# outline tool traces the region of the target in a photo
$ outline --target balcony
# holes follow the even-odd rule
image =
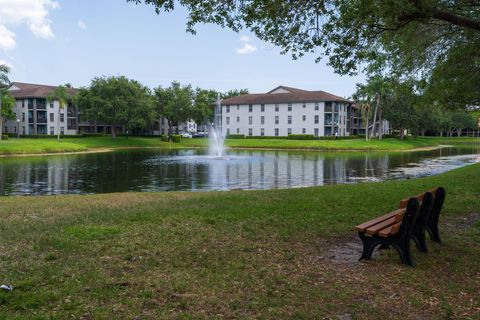
[[[40,124],[46,124],[47,122],[47,118],[45,117],[38,117],[37,119],[37,123]]]

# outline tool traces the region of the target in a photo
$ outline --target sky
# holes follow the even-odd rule
[[[167,86],[174,80],[197,87],[222,91],[233,89],[247,88],[251,93],[264,93],[280,84],[310,90],[322,90],[348,98],[355,90],[355,83],[364,82],[364,76],[349,77],[336,75],[324,60],[315,64],[315,55],[308,55],[296,61],[288,55],[281,55],[279,48],[260,40],[247,30],[237,33],[216,25],[198,25],[196,36],[185,32],[186,12],[182,7],[173,12],[157,15],[152,6],[138,5],[119,0],[0,0],[0,62],[11,66],[10,81],[56,85],[70,83],[76,87],[88,86],[93,77],[125,75],[150,87]]]

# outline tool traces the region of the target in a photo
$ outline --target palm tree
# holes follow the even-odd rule
[[[72,97],[67,90],[68,89],[64,86],[58,86],[57,88],[50,93],[47,97],[47,101],[50,103],[54,102],[56,100],[58,101],[59,105],[58,113],[57,136],[58,141],[60,141],[60,111],[65,108],[69,101],[72,101]]]
[[[0,68],[0,88],[5,87],[3,86],[8,86],[10,83],[8,76],[10,69],[7,65],[1,63]],[[3,127],[3,121],[2,102],[2,97],[0,92],[0,140],[2,139]]]

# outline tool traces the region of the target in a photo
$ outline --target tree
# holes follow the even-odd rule
[[[0,64],[0,87],[2,90],[0,93],[0,140],[2,139],[4,116],[8,116],[10,113],[9,106],[5,105],[4,107],[3,105],[3,96],[7,96],[7,91],[3,89],[3,88],[8,86],[10,83],[8,76],[10,69],[7,65],[3,64]],[[4,102],[8,102],[8,99]]]
[[[474,129],[476,126],[476,122],[472,114],[466,111],[462,111],[458,110],[459,111],[454,111],[451,116],[451,125],[453,128],[451,132],[456,131],[457,136],[461,136],[463,130],[466,129]]]
[[[126,0],[130,2],[153,5],[157,13],[172,11],[177,6],[182,6],[189,12],[186,30],[194,34],[196,24],[211,23],[237,31],[248,29],[260,39],[282,48],[284,53],[290,53],[295,60],[308,53],[316,54],[316,62],[327,56],[330,64],[338,74],[356,74],[363,65],[369,68],[379,68],[403,76],[429,78],[434,72],[436,81],[447,81],[458,62],[469,61],[470,67],[463,69],[456,77],[457,84],[466,83],[470,79],[477,78],[480,70],[479,56],[480,46],[480,1],[408,0],[360,0],[356,1],[342,0],[307,1],[247,0]],[[475,98],[471,85],[463,87],[455,85],[453,89],[460,97]]]
[[[399,131],[400,137],[403,141],[404,138],[405,130],[410,129],[418,122],[418,117],[416,111],[416,106],[418,102],[418,96],[415,89],[415,81],[409,80],[402,82],[396,80],[392,80],[392,93],[385,98],[385,117],[393,128]]]
[[[157,116],[166,118],[169,126],[169,134],[171,134],[174,126],[177,126],[177,134],[178,132],[178,124],[192,119],[193,113],[193,108],[194,94],[191,85],[182,86],[179,82],[173,81],[170,87],[165,88],[159,87],[154,90],[156,103]]]
[[[8,119],[15,119],[15,114],[13,111],[13,109],[15,105],[15,99],[11,96],[6,88],[1,88],[0,91],[0,106],[1,104],[0,113],[0,141],[1,139],[1,134],[2,136],[4,122]]]
[[[146,129],[152,124],[155,112],[153,100],[150,90],[136,81],[122,76],[116,77],[97,77],[92,80],[89,88],[85,88],[81,89],[78,97],[78,105],[85,120],[96,122],[101,122],[112,126],[112,138],[116,138],[116,128],[119,126],[129,129]]]
[[[219,94],[216,90],[208,90],[197,88],[195,91],[195,95],[191,117],[197,124],[197,125],[201,125],[207,123],[212,123],[214,115],[214,110],[213,106],[218,98]]]
[[[60,114],[61,110],[64,110],[65,106],[67,106],[69,102],[73,101],[72,95],[67,91],[67,87],[65,86],[59,86],[53,90],[47,97],[47,102],[51,103],[56,100],[58,101],[59,105],[58,113],[57,130],[57,140],[60,141]]]
[[[221,99],[227,99],[236,96],[247,94],[249,94],[249,90],[247,89],[233,89],[221,94]]]

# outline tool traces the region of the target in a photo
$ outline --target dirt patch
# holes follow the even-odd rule
[[[480,213],[471,213],[464,216],[452,218],[447,221],[447,227],[448,227],[455,230],[461,231],[465,231],[473,226],[476,222],[480,220]]]
[[[329,243],[330,248],[328,250],[321,258],[324,260],[328,260],[335,263],[341,264],[354,265],[359,263],[359,259],[362,253],[363,246],[361,240],[357,237],[351,237],[344,239],[340,239],[337,241]],[[374,259],[380,255],[380,253],[377,246],[371,258]]]

